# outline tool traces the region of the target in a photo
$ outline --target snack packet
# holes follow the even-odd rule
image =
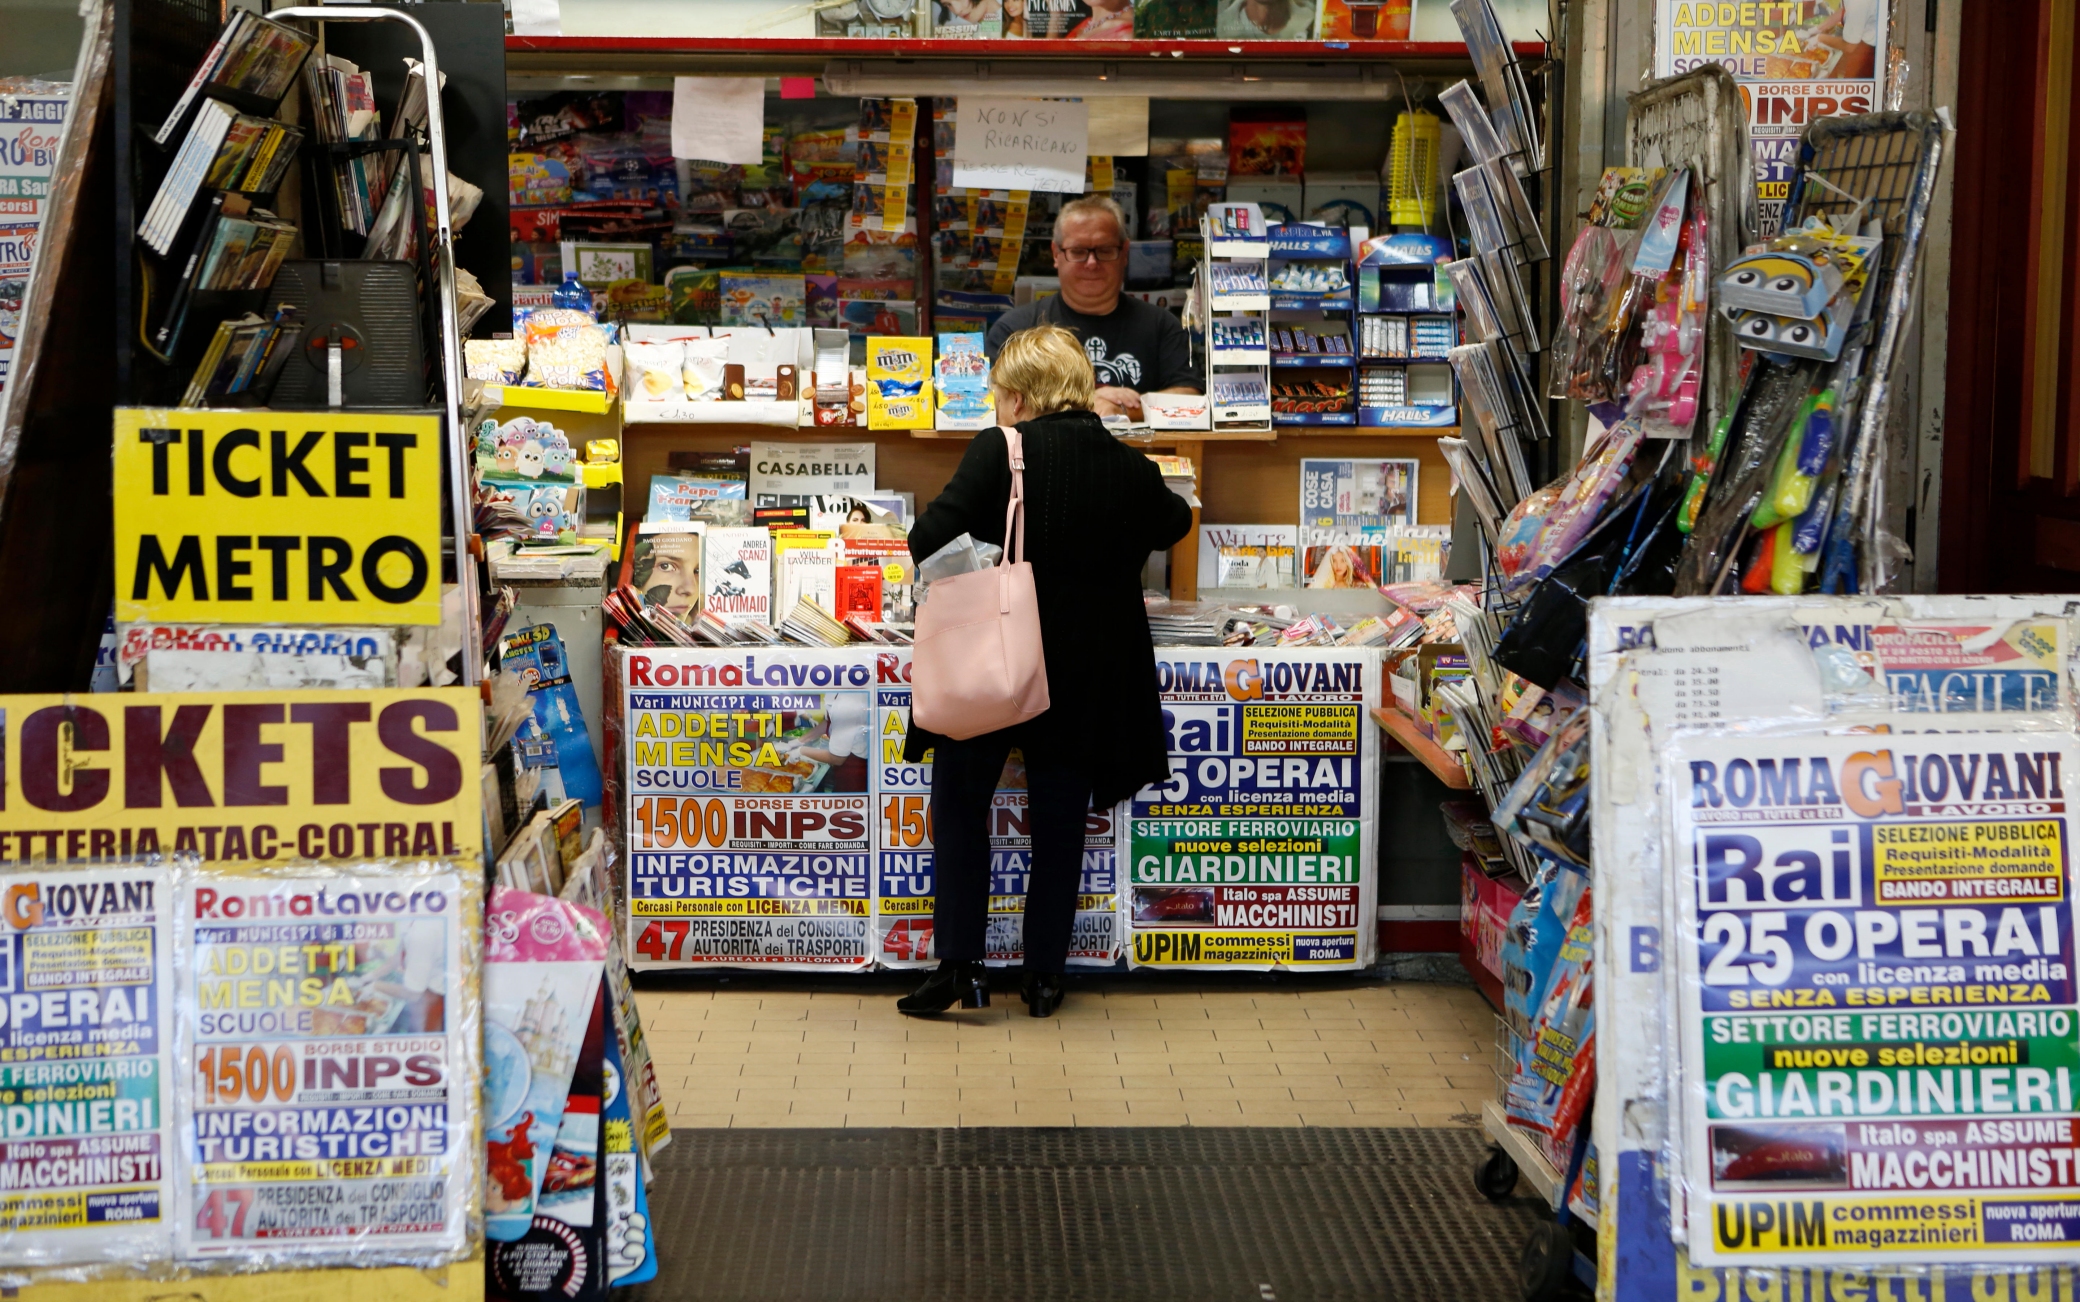
[[[522,383],[527,367],[527,346],[524,339],[508,338],[483,340],[473,339],[464,341],[466,377],[488,383],[512,385]]]
[[[724,368],[727,364],[729,341],[727,337],[689,339],[684,342],[682,366],[684,397],[697,401],[713,401],[723,399]]]
[[[684,396],[684,345],[681,341],[658,342],[631,341],[623,345],[623,357],[629,398],[653,401],[675,399]]]
[[[549,309],[530,314],[525,326],[529,382],[538,387],[613,391],[606,366],[609,335],[587,315],[572,309]]]

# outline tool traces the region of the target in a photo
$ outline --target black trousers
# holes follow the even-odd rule
[[[983,960],[991,880],[989,835],[992,800],[1009,751],[1022,742],[1022,728],[1011,728],[961,741],[941,742],[934,753],[931,809],[935,847],[934,937],[937,956],[943,961]],[[1058,974],[1065,968],[1081,875],[1086,813],[1090,806],[1093,779],[1085,769],[1025,745],[1031,842],[1030,873],[1024,917],[1024,963],[1029,970]]]

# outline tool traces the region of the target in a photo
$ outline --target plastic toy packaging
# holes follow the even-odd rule
[[[478,1111],[483,1088],[480,1054],[480,875],[446,863],[383,861],[238,873],[206,867],[183,874],[174,892],[175,1032],[186,1104],[179,1109],[173,1162],[177,1251],[189,1261],[245,1270],[387,1265],[428,1267],[468,1258],[482,1235]]]
[[[1708,220],[1704,204],[1692,204],[1684,227],[1677,265],[1654,285],[1653,303],[1645,311],[1640,333],[1641,364],[1635,368],[1627,386],[1627,413],[1641,418],[1646,437],[1688,439],[1698,411],[1710,288]]]
[[[1520,580],[1541,580],[1588,535],[1627,478],[1644,435],[1641,420],[1628,417],[1592,443],[1549,511],[1526,565],[1519,572]]]
[[[1552,379],[1547,396],[1555,398],[1587,397],[1587,377],[1578,373],[1574,360],[1587,358],[1594,341],[1601,335],[1615,296],[1623,283],[1634,238],[1627,233],[1596,225],[1583,226],[1565,260],[1561,283],[1561,314],[1553,335]]]
[[[1689,191],[1690,171],[1684,168],[1672,174],[1656,199],[1629,264],[1629,279],[1614,293],[1596,336],[1571,352],[1569,396],[1591,403],[1620,403],[1626,395],[1638,342],[1636,327],[1640,318],[1657,299],[1657,284],[1674,269],[1687,225],[1684,219]]]
[[[1879,235],[1850,235],[1815,219],[1802,228],[1751,249],[1729,267],[1717,286],[1721,309],[1733,322],[1737,339],[1744,348],[1833,362],[1839,355],[1872,279]]]
[[[1496,549],[1496,563],[1504,579],[1507,591],[1515,592],[1528,585],[1531,580],[1526,568],[1533,554],[1538,535],[1545,525],[1548,514],[1560,500],[1569,481],[1559,480],[1529,494],[1510,511],[1498,533]],[[1521,574],[1523,582],[1516,581]]]
[[[1808,362],[1781,364],[1764,360],[1751,374],[1731,419],[1694,520],[1691,543],[1684,550],[1676,572],[1676,595],[1711,594],[1734,564],[1756,508],[1761,505],[1786,442],[1810,395],[1817,364]]]
[[[1537,1014],[1543,1006],[1557,956],[1580,898],[1585,894],[1589,879],[1584,873],[1541,855],[1541,869],[1510,920],[1510,942],[1519,947],[1524,975],[1521,988],[1514,986],[1506,993],[1505,1013],[1520,1036],[1530,1038]]]
[[[1595,940],[1591,892],[1584,888],[1576,897],[1551,968],[1541,988],[1535,1020],[1507,1092],[1508,1121],[1533,1133],[1553,1165],[1564,1171],[1569,1165],[1571,1143],[1592,1095],[1594,1076],[1593,956]]]

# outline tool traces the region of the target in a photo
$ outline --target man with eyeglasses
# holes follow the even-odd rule
[[[1010,335],[1043,323],[1062,326],[1081,339],[1096,376],[1095,410],[1101,415],[1123,414],[1138,420],[1142,415],[1141,395],[1148,392],[1201,393],[1201,376],[1192,363],[1188,339],[1176,316],[1122,292],[1127,270],[1126,224],[1117,202],[1096,194],[1066,202],[1055,222],[1052,251],[1060,282],[1060,293],[1006,313],[989,331],[985,345],[992,360]]]

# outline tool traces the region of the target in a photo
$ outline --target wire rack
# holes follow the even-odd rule
[[[1635,167],[1689,168],[1701,182],[1710,235],[1710,261],[1714,268],[1728,266],[1759,229],[1758,206],[1743,103],[1739,86],[1725,69],[1714,63],[1682,75],[1653,82],[1629,97],[1627,159]],[[1712,430],[1732,406],[1739,387],[1739,353],[1731,321],[1720,312],[1709,313],[1706,355],[1705,406],[1697,427]]]
[[[1800,166],[1786,205],[1787,225],[1815,216],[1856,224],[1878,219],[1882,230],[1873,341],[1864,372],[1867,377],[1822,576],[1822,591],[1884,591],[1889,585],[1897,560],[1879,538],[1885,514],[1883,466],[1891,451],[1886,442],[1894,365],[1914,311],[1916,274],[1947,127],[1935,114],[1917,111],[1830,118],[1809,125],[1800,143]],[[1853,556],[1844,542],[1854,539]]]

